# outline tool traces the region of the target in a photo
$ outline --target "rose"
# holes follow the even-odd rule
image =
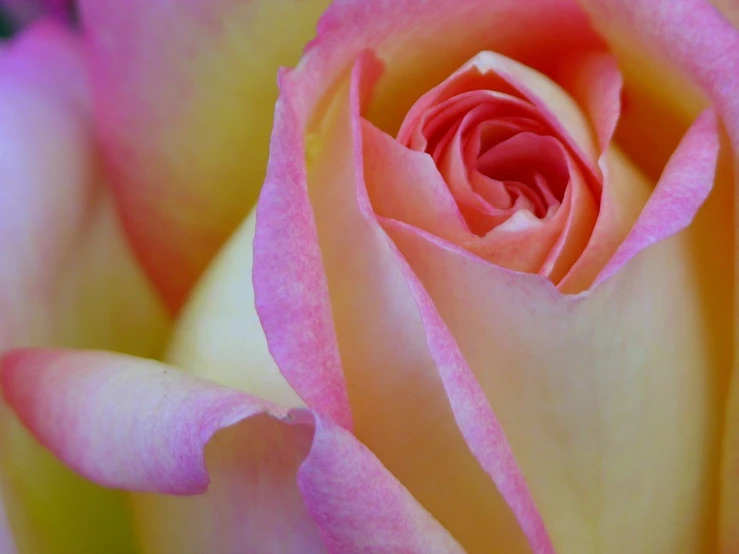
[[[372,95],[368,119],[387,128],[425,91],[486,45],[535,64],[540,40],[573,70],[573,54],[602,53],[575,6],[564,3],[436,3],[432,12],[418,2],[370,4],[340,2],[328,9],[317,38],[296,71],[282,77],[270,168],[257,215],[255,296],[272,352],[290,384],[316,412],[296,412],[289,426],[256,417],[217,436],[208,452],[214,487],[208,495],[190,501],[158,496],[137,500],[151,550],[216,550],[245,543],[254,515],[214,536],[208,529],[238,485],[259,508],[273,515],[262,549],[286,550],[281,524],[303,539],[301,552],[319,544],[313,523],[333,550],[454,551],[439,522],[469,551],[486,550],[492,542],[507,551],[530,548],[537,552],[603,549],[688,552],[713,551],[715,512],[721,509],[720,540],[724,552],[733,549],[733,400],[728,403],[723,478],[719,484],[719,436],[731,343],[731,319],[724,303],[731,295],[730,209],[727,200],[730,148],[713,184],[718,138],[711,113],[702,116],[686,91],[695,86],[714,103],[730,139],[736,140],[734,30],[709,6],[690,1],[674,12],[657,2],[632,2],[609,11],[607,4],[593,1],[585,4],[625,71],[627,111],[616,139],[649,179],[658,177],[668,156],[670,163],[625,241],[617,232],[589,293],[564,297],[542,277],[512,273],[468,255],[433,225],[420,234],[418,216],[391,186],[402,170],[416,176],[405,163],[374,164],[381,146],[404,153],[349,111]],[[104,484],[166,492],[190,492],[204,486],[201,446],[215,428],[268,407],[240,394],[151,369],[151,364],[99,354],[22,352],[8,358],[3,376],[6,396],[27,425],[73,467]],[[257,356],[258,332],[249,347],[216,341],[234,337],[235,321],[252,322],[247,311],[227,312],[234,300],[251,301],[232,291],[251,263],[245,257],[254,221],[248,220],[212,268],[186,311],[169,358],[178,365],[249,390],[292,406],[291,390],[265,359],[260,373],[226,376],[238,348]],[[102,121],[111,160],[129,162],[117,193],[139,252],[162,288],[169,284],[156,246],[171,237],[154,235],[139,212],[147,202],[132,186],[174,166],[153,164],[145,144],[132,144],[130,131],[147,118],[113,118],[120,88],[105,98]],[[351,197],[359,129],[369,134],[363,154],[371,207]],[[280,486],[260,496],[234,475],[235,464]],[[374,95],[360,70],[373,67],[367,47],[374,47],[386,67]],[[296,447],[301,461],[312,433],[312,448],[297,477],[311,517],[307,517],[293,485]],[[259,444],[259,436],[271,445],[272,463],[238,444]],[[575,145],[565,149],[574,160],[570,178],[589,161]],[[332,421],[351,425],[358,438],[375,452],[375,458]],[[111,56],[110,30],[102,28],[96,45]],[[602,200],[599,221],[626,204]],[[355,75],[354,105],[349,102],[352,83],[344,74],[360,58]],[[428,41],[445,44],[442,55],[428,60]],[[269,507],[278,499],[293,509],[280,518]],[[168,285],[171,306],[185,294]],[[307,191],[302,142],[306,141],[309,171]],[[197,274],[183,263],[176,274]],[[571,133],[549,132],[562,143]],[[386,471],[394,472],[415,500]],[[490,34],[491,21],[506,24]],[[636,35],[623,40],[625,25]],[[712,185],[711,195],[690,224]],[[677,151],[673,147],[692,123]]]

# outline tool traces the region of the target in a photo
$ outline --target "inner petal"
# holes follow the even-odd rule
[[[569,94],[547,76],[494,52],[482,52],[421,98],[409,110],[396,138],[402,146],[427,156],[440,175],[433,179],[434,192],[401,196],[424,198],[424,207],[432,196],[444,200],[444,209],[420,209],[418,204],[400,209],[400,191],[395,187],[393,203],[379,200],[385,187],[380,183],[371,183],[372,204],[387,216],[408,223],[423,222],[422,228],[458,245],[492,263],[513,270],[541,274],[558,286],[584,253],[599,247],[592,240],[604,192],[604,154],[618,115],[619,74],[613,63],[585,64],[585,69],[596,68],[596,72],[572,69],[569,81],[556,71],[553,75],[572,91],[589,116],[597,118],[592,124]],[[604,76],[610,77],[601,88],[607,105],[602,109],[593,95],[583,94],[582,87]],[[439,221],[432,225],[431,214],[448,214],[449,222]],[[421,179],[412,179],[406,186],[424,186]],[[572,59],[579,69],[583,60]]]

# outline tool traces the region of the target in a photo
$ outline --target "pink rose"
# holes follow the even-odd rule
[[[739,144],[739,43],[734,4],[688,0],[452,0],[336,1],[326,9],[296,68],[279,73],[280,95],[273,115],[275,66],[292,62],[326,2],[142,1],[82,0],[83,39],[41,27],[28,31],[25,41],[59,40],[76,72],[71,79],[41,56],[0,53],[17,68],[8,82],[40,98],[27,106],[12,98],[12,121],[29,136],[74,150],[13,157],[17,178],[3,187],[1,243],[12,263],[0,281],[2,348],[31,344],[96,350],[14,350],[3,359],[4,398],[27,428],[71,468],[100,485],[131,491],[134,525],[144,552],[652,552],[739,552],[739,389],[732,376],[734,333],[733,175]],[[177,322],[163,362],[153,361],[167,322],[121,239],[103,181],[109,184],[131,246]],[[4,461],[10,522],[18,543],[32,540],[22,527],[28,496]],[[3,457],[38,456],[9,415],[4,415]],[[85,74],[91,78],[94,128],[106,163],[101,175],[90,159],[95,147],[86,114]],[[48,187],[58,160],[74,164],[61,182],[71,193]],[[98,217],[106,221],[107,237],[86,246]],[[45,109],[58,118],[43,134],[34,118]],[[263,181],[270,127],[269,161],[257,209],[245,218]],[[60,538],[49,531],[44,548],[56,553]],[[102,550],[104,539],[91,539],[79,549]],[[79,86],[73,111],[66,88]],[[94,489],[109,504],[121,499]],[[0,134],[0,154],[12,143]]]

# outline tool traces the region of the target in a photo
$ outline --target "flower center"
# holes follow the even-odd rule
[[[567,150],[545,116],[508,77],[493,70],[485,71],[474,61],[418,101],[404,121],[397,139],[405,146],[428,153],[433,159],[446,182],[471,232],[481,237],[499,227],[514,229],[534,225],[552,218],[560,208],[570,179]]]

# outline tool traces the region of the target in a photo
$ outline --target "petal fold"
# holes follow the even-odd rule
[[[331,421],[304,410],[288,412],[268,402],[184,374],[165,364],[103,352],[46,350],[13,351],[3,359],[1,379],[5,397],[36,437],[74,468],[103,485],[172,494],[202,494],[212,479],[211,488],[201,501],[211,504],[210,520],[191,522],[205,532],[189,535],[198,543],[185,545],[188,552],[243,552],[244,544],[254,548],[254,552],[389,552],[463,552],[445,530],[425,512],[374,456],[349,433]],[[161,552],[177,552],[165,544]],[[206,464],[215,468],[210,476]]]
[[[357,436],[469,552],[484,552],[494,540],[509,552],[552,552],[548,537],[493,414],[448,335],[434,329],[433,311],[422,292],[413,288],[413,278],[373,214],[363,176],[361,106],[377,72],[376,60],[367,52],[363,54],[348,81],[342,82],[325,118],[309,138],[309,167],[295,151],[281,147],[287,143],[302,149],[300,128],[294,107],[300,106],[300,82],[286,75],[278,108],[278,122],[273,139],[272,176],[266,182],[257,211],[254,281],[257,304],[271,350],[286,377],[309,406],[326,409],[327,399],[315,393],[324,376],[297,365],[301,351],[314,355],[330,352],[334,358]],[[332,335],[311,334],[317,323],[332,330]],[[320,295],[297,295],[302,290],[320,291]],[[289,255],[278,257],[271,255],[277,247]],[[291,344],[296,336],[302,341],[300,350]],[[477,507],[473,514],[466,510],[471,504]]]

